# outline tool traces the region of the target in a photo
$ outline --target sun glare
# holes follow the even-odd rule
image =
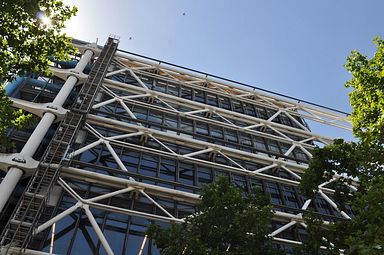
[[[44,26],[49,27],[51,24],[51,19],[48,17],[47,17],[43,11],[40,11],[36,13],[36,17]]]
[[[48,17],[45,16],[41,18],[41,20],[44,25],[49,26],[51,25],[51,19]]]

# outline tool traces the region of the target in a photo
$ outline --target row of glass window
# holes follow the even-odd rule
[[[142,245],[147,227],[151,220],[136,216],[102,210],[91,207],[91,211],[115,254],[137,254]],[[54,253],[59,254],[106,254],[104,247],[103,247],[84,212],[79,209],[62,220],[56,223],[56,227],[54,243]],[[103,200],[101,203],[107,205],[142,212],[161,215],[162,212],[147,199],[143,197],[132,195],[119,195],[119,196]],[[84,199],[90,198],[115,191],[115,189],[101,186],[84,182],[66,180],[75,191]],[[180,217],[193,213],[194,209],[191,205],[166,199],[153,198],[171,213]],[[303,241],[308,237],[305,229],[298,227],[294,227],[281,233],[278,237],[294,240]],[[68,194],[63,194],[62,198],[58,205],[57,214],[71,207],[78,201]],[[154,245],[153,240],[148,239],[144,245],[143,254],[151,255],[160,254]],[[51,239],[51,233],[47,233],[46,241],[41,244],[43,251],[49,252]],[[273,222],[272,228],[276,229],[284,225],[280,222]],[[274,185],[268,182],[266,184],[268,191],[274,190]],[[288,198],[290,188],[284,187],[285,192],[288,191],[286,195]],[[262,182],[257,181],[255,185],[260,185]],[[272,199],[272,204],[279,200]],[[166,228],[168,224],[160,224]],[[290,250],[289,246],[284,248]],[[236,182],[234,177],[232,180]]]
[[[192,163],[180,160],[175,158],[165,157],[147,152],[137,151],[131,148],[120,148],[113,146],[115,150],[122,162],[128,170],[128,175],[132,176],[139,180],[149,183],[175,189],[191,192],[196,192],[201,186],[214,180],[215,176],[222,175],[227,175],[237,186],[242,187],[247,191],[251,190],[255,186],[259,186],[270,196],[272,204],[279,210],[293,213],[297,213],[297,209],[301,208],[304,199],[300,196],[296,187],[284,184],[263,180],[245,175],[225,172],[221,169],[210,167],[200,164]],[[91,167],[91,171],[100,171],[98,167],[104,167],[107,169],[118,169],[119,167],[113,157],[105,146],[99,145],[83,153],[79,157],[79,161],[86,163]],[[319,197],[316,201],[315,207],[318,211],[324,214],[331,215],[338,215],[327,202]],[[289,173],[281,169],[270,169],[264,173],[287,179],[294,179]],[[263,166],[252,162],[242,161],[238,161],[251,170],[259,169]],[[75,160],[74,166],[86,169],[88,168]],[[106,174],[109,170],[103,170],[102,173]],[[222,162],[223,166],[226,163]]]
[[[138,121],[148,127],[169,132],[174,132],[177,134],[183,134],[195,139],[242,150],[253,153],[260,153],[269,154],[278,157],[282,157],[300,162],[308,162],[309,158],[302,150],[297,147],[287,156],[283,155],[288,151],[291,146],[290,144],[259,136],[256,134],[250,134],[240,129],[231,129],[218,124],[209,123],[196,119],[192,119],[188,117],[175,115],[170,113],[165,113],[158,110],[136,105],[128,105],[138,120],[131,118],[119,104],[101,108],[93,113],[97,115],[115,119],[126,122],[137,123]],[[268,133],[276,136],[280,136],[270,129],[263,127],[258,130],[259,132]],[[302,140],[303,138],[291,135],[289,135],[291,139]]]
[[[146,230],[150,221],[145,218],[118,213],[110,212],[90,207],[91,211],[115,255],[116,254],[125,255],[138,254],[143,242]],[[104,248],[84,212],[80,209],[56,223],[53,250],[53,254],[75,254],[107,254]],[[119,207],[128,208],[132,210],[147,211],[148,203],[143,203],[138,199],[132,199],[114,198],[106,202],[106,204]],[[76,204],[77,201],[67,194],[64,194],[59,204],[57,214]],[[142,251],[142,255],[158,255],[159,251],[155,246],[153,240],[147,239]],[[83,193],[84,198],[93,197],[96,193],[92,192],[91,189],[101,189],[85,183],[81,183],[82,188],[88,188],[88,190],[81,190],[71,183],[75,191],[79,193]],[[47,233],[45,241],[41,243],[41,251],[50,252],[51,233]]]
[[[228,110],[263,119],[268,119],[278,111],[255,103],[234,98],[224,95],[213,92],[208,92],[195,87],[186,86],[185,84],[174,82],[164,79],[160,76],[154,78],[149,75],[141,73],[137,75],[145,84],[149,89],[198,102]],[[119,74],[111,77],[111,79],[137,86],[141,86],[128,72],[123,75]],[[299,128],[301,127],[287,116],[281,114],[272,120],[274,122]],[[301,124],[306,125],[304,121],[300,118],[295,116],[293,118]]]

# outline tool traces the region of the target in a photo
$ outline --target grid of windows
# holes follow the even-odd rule
[[[249,100],[238,98],[232,98],[221,91],[214,88],[210,89],[206,86],[204,91],[198,86],[194,86],[190,84],[187,86],[183,83],[177,82],[167,79],[163,76],[155,75],[138,71],[140,80],[150,89],[156,91],[191,100],[213,106],[232,111],[263,119],[267,119],[274,115],[277,111],[277,110],[266,107],[260,102],[256,103]],[[123,75],[114,75],[111,79],[137,86],[142,86],[128,72]],[[298,127],[300,126],[285,115],[280,115],[272,121],[294,127]],[[299,123],[306,126],[302,119],[298,117],[294,117]],[[211,90],[209,92],[205,90]]]
[[[205,141],[212,143],[253,153],[264,153],[276,157],[281,157],[304,163],[309,162],[309,157],[301,149],[296,148],[287,156],[284,155],[289,149],[291,145],[288,141],[277,141],[272,138],[262,137],[257,133],[267,133],[265,129],[260,129],[252,133],[242,129],[235,129],[232,127],[226,127],[217,123],[208,123],[203,120],[195,119],[191,119],[190,117],[180,116],[141,106],[128,105],[137,118],[136,120],[124,114],[125,110],[119,104],[108,108],[102,108],[92,113],[118,120],[137,124],[138,123],[147,127],[154,129],[172,132],[194,138],[195,139]],[[291,135],[290,138],[294,140],[304,140],[300,137]],[[272,135],[275,135],[271,129]],[[310,151],[312,149],[306,149]]]
[[[214,152],[195,156],[196,161],[165,154],[164,145],[180,155],[191,153],[197,150],[186,143],[178,143],[168,140],[161,145],[158,141],[144,136],[133,136],[120,143],[110,143],[114,151],[128,171],[121,171],[119,165],[109,149],[102,143],[81,153],[70,161],[70,166],[88,171],[127,179],[131,177],[137,181],[177,190],[198,194],[202,186],[211,182],[220,175],[226,176],[237,186],[249,192],[256,187],[261,189],[269,195],[271,203],[276,211],[297,214],[304,212],[301,208],[305,199],[299,193],[297,185],[269,178],[252,175],[245,171],[230,171],[225,167],[238,167],[249,170],[256,170],[266,166],[265,162],[261,163],[254,159],[238,156],[229,158]],[[277,131],[264,126],[249,130],[238,128],[249,126],[247,122],[237,119],[226,120],[222,117],[211,112],[203,112],[190,115],[178,114],[165,106],[164,102],[155,98],[142,97],[125,102],[125,106],[132,112],[133,116],[127,113],[126,108],[118,101],[93,110],[91,114],[147,128],[198,140],[248,153],[259,154],[270,158],[293,162],[301,165],[309,162],[309,156],[299,147],[291,148],[291,138],[295,143],[306,139],[301,135],[282,132],[285,139]],[[137,75],[149,89],[245,115],[267,120],[276,114],[277,109],[255,100],[231,96],[218,89],[177,82],[154,73],[137,71]],[[147,218],[105,210],[91,208],[92,213],[115,254],[137,254],[144,239],[146,228],[151,221]],[[56,224],[54,252],[60,254],[107,254],[84,212],[79,209]],[[161,216],[167,215],[145,197],[132,191],[132,195],[119,195],[103,200],[103,204]],[[19,97],[37,102],[50,102],[56,93],[54,86],[39,87],[27,82],[18,92]],[[84,199],[116,191],[113,187],[97,185],[93,183],[66,179],[70,186]],[[162,197],[153,198],[174,217],[183,218],[195,211],[194,205]],[[340,218],[340,214],[336,211],[321,197],[317,197],[311,205],[325,219],[330,221]],[[76,200],[63,190],[57,205],[53,208],[47,207],[46,211],[52,211],[57,214],[76,204]],[[291,118],[284,114],[280,114],[271,121],[287,126],[302,129],[301,125],[306,126],[305,122],[297,116]],[[278,237],[301,241],[306,239],[305,228],[295,227],[281,233]],[[270,176],[297,181],[297,177],[277,166],[264,171]],[[85,137],[77,142],[69,151],[74,151],[99,140],[84,128]],[[131,74],[127,72],[109,77],[113,80],[136,86],[141,86]],[[106,127],[102,124],[93,126],[102,136],[109,137],[123,134],[118,128]],[[51,233],[47,229],[43,241],[35,240],[40,250],[49,251]],[[148,239],[142,251],[142,255],[159,254],[152,241]],[[119,96],[135,95],[128,90],[109,88],[112,92]],[[185,112],[195,110],[182,104],[170,104],[172,108]],[[99,103],[112,98],[104,91],[100,98]],[[275,221],[271,226],[274,230],[286,223]],[[313,145],[309,138],[304,147],[310,152]],[[292,253],[291,246],[280,245],[288,254]],[[76,91],[67,102],[66,107],[71,105],[76,95]],[[47,134],[48,141],[52,134]],[[289,150],[290,155],[283,155]]]

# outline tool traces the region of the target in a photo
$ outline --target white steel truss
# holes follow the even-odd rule
[[[262,127],[267,127],[271,129],[281,137],[290,140],[290,138],[285,134],[289,134],[303,137],[309,141],[318,142],[324,144],[328,144],[332,142],[332,139],[320,135],[314,134],[311,132],[294,118],[287,111],[285,114],[293,119],[295,123],[300,124],[301,128],[292,127],[274,122],[273,121],[278,115],[283,113],[283,111],[278,111],[275,115],[266,120],[220,108],[171,95],[132,85],[127,84],[120,82],[106,79],[105,82],[104,88],[107,92],[109,90],[105,88],[113,88],[129,92],[133,94],[133,96],[119,97],[110,92],[108,94],[115,98],[94,105],[94,109],[120,100],[127,102],[135,103],[134,99],[141,98],[152,98],[160,101],[172,111],[177,114],[190,116],[198,113],[209,112],[217,115],[223,119],[220,123],[224,123],[231,126],[234,128],[244,130],[251,130]],[[190,108],[191,110],[183,112],[170,105],[179,105]],[[234,125],[233,121],[241,122],[246,124],[242,126]]]
[[[299,101],[295,101],[265,93],[255,89],[251,89],[237,84],[231,84],[224,80],[211,77],[207,75],[202,75],[198,73],[164,64],[146,59],[118,52],[116,61],[119,69],[114,71],[114,73],[129,71],[138,74],[152,75],[173,82],[189,86],[195,86],[208,91],[218,94],[229,95],[237,99],[255,103],[261,105],[280,111],[279,113],[286,112],[294,116],[299,116],[300,118],[309,119],[321,123],[349,130],[351,130],[351,123],[347,115],[325,108],[318,107]]]
[[[185,116],[191,119],[199,120],[210,124],[214,124],[226,127],[227,128],[271,139],[285,143],[290,144],[291,146],[286,154],[287,156],[296,148],[300,149],[309,156],[311,156],[310,150],[314,148],[313,142],[319,142],[323,144],[329,144],[332,140],[325,137],[317,136],[312,133],[305,132],[299,140],[295,140],[284,133],[292,133],[292,128],[274,122],[272,117],[268,120],[261,120],[263,123],[253,124],[257,121],[251,117],[238,114],[237,122],[239,120],[245,123],[247,123],[247,125],[240,126],[233,123],[230,119],[232,119],[233,112],[226,111],[226,117],[217,112],[217,107],[208,106],[204,104],[199,104],[200,108],[194,107],[196,105],[191,106],[189,111],[185,110],[188,100],[180,102],[178,99],[169,103],[181,105],[183,106],[183,110],[178,110],[167,103],[164,107],[157,106],[149,103],[133,100],[138,99],[153,97],[157,100],[163,103],[166,103],[166,99],[162,100],[160,95],[161,93],[155,95],[148,93],[138,92],[141,94],[125,96],[117,96],[110,88],[122,88],[108,84],[104,84],[103,89],[112,98],[98,103],[93,106],[93,109],[98,109],[116,102],[118,102],[129,116],[134,119],[137,119],[134,113],[127,105],[127,103],[148,107],[164,112],[170,113],[176,115]],[[263,128],[266,129],[266,128],[273,132],[272,134],[259,130]],[[220,118],[212,119],[208,117],[216,114]],[[132,89],[128,89],[130,91],[138,87],[132,86]],[[201,113],[209,113],[211,114],[201,115]],[[298,135],[296,131],[293,134]]]
[[[306,166],[249,153],[208,143],[169,133],[151,129],[136,125],[125,123],[94,115],[89,115],[86,129],[97,138],[96,142],[90,144],[80,148],[70,154],[72,158],[100,144],[104,144],[122,170],[128,171],[119,157],[114,150],[114,146],[124,146],[148,152],[150,151],[157,154],[191,161],[218,167],[229,171],[245,173],[259,178],[296,186],[298,185],[301,178],[299,174],[306,168]],[[303,222],[302,213],[296,214],[291,214],[278,211],[275,211],[275,218],[282,220],[287,223],[270,234],[276,241],[293,244],[301,243],[300,242],[277,237],[278,234],[297,224],[305,226]],[[161,150],[150,148],[121,140],[132,136],[148,136],[154,139],[165,150]],[[319,184],[318,192],[330,206],[339,211],[343,217],[350,219],[349,215],[339,209],[329,196],[335,191],[326,187],[330,182]],[[224,165],[200,159],[194,157],[199,155],[213,152],[214,151],[223,156],[235,164],[232,166]],[[163,143],[169,141],[178,144],[186,144],[197,149],[195,151],[187,154],[181,155],[172,150]],[[240,158],[253,159],[268,165],[258,169],[246,169],[236,162],[233,158]],[[290,173],[295,180],[282,178],[262,172],[275,167],[279,167]],[[96,126],[102,126],[111,129],[117,129],[126,132],[125,134],[109,137],[105,137],[97,131]],[[64,176],[72,171],[76,171],[76,176],[87,175],[86,171],[70,169],[66,169]],[[306,210],[311,202],[310,198],[303,205],[301,209]],[[148,218],[155,219],[154,216],[147,215]],[[176,221],[170,217],[169,222]],[[93,176],[101,175],[92,173]],[[74,174],[69,176],[75,177]],[[174,191],[170,189],[169,192]]]
[[[84,129],[88,132],[91,142],[83,145],[67,154],[67,159],[73,159],[98,146],[105,147],[121,171],[130,174],[116,148],[126,148],[212,167],[227,171],[255,177],[292,186],[298,186],[307,165],[282,157],[273,157],[264,153],[252,153],[245,151],[195,139],[181,133],[162,131],[143,126],[132,106],[138,106],[155,109],[161,112],[207,123],[289,144],[283,155],[288,157],[296,148],[311,158],[311,151],[318,143],[325,145],[332,143],[332,139],[311,132],[307,126],[297,119],[304,119],[339,128],[351,130],[351,124],[347,115],[305,103],[290,100],[197,73],[122,53],[117,53],[102,87],[101,94],[93,106],[94,114],[88,114]],[[115,254],[95,219],[91,209],[95,208],[106,211],[142,217],[147,219],[172,223],[179,223],[185,220],[172,214],[166,207],[157,201],[158,198],[166,198],[195,205],[200,201],[200,195],[140,182],[131,177],[126,178],[116,177],[72,167],[62,167],[62,173],[58,183],[64,191],[75,199],[77,203],[39,226],[34,234],[42,232],[77,210],[83,210],[97,236],[108,254]],[[273,114],[267,119],[259,118],[194,101],[150,89],[146,83],[146,78],[154,78],[158,82],[177,84],[188,87],[274,110]],[[160,211],[159,215],[102,203],[104,199],[133,193],[144,198]],[[270,235],[274,240],[289,244],[301,244],[301,242],[278,237],[279,234],[296,225],[306,227],[302,213],[288,213],[276,210],[273,217],[284,225],[274,230]],[[84,198],[76,192],[67,180],[79,180],[111,187],[116,190],[90,198]],[[333,180],[319,185],[317,192],[327,203],[345,218],[350,219],[348,214],[340,210],[331,197],[335,191],[328,185],[341,176],[335,175]],[[96,112],[116,103],[124,110],[123,114],[134,120],[129,123],[116,119],[98,116]],[[136,81],[137,85],[128,84],[112,79],[116,76],[130,75]],[[118,135],[104,136],[99,131],[99,127],[117,131]],[[272,168],[287,172],[290,178],[282,178],[271,173]],[[295,125],[291,126],[278,123],[274,120],[282,116],[286,117]],[[241,164],[241,160],[257,163],[261,167],[250,169]],[[187,153],[180,153],[172,148],[172,144],[183,146],[191,150]],[[142,254],[148,238],[144,235],[138,254]],[[301,206],[301,211],[307,210],[311,202],[310,198]],[[129,140],[138,137],[147,143],[137,144]],[[216,162],[214,157],[220,157],[226,160],[227,164]],[[148,141],[157,145],[148,147]],[[352,185],[350,190],[356,189]],[[123,92],[121,96],[117,91]]]

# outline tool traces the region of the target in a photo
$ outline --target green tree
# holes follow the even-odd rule
[[[74,15],[78,9],[64,5],[62,1],[58,0],[1,0],[0,5],[0,94],[0,107],[1,111],[0,120],[0,141],[2,146],[7,141],[5,131],[9,126],[19,127],[26,122],[27,118],[19,111],[13,110],[10,102],[4,94],[3,86],[5,82],[12,81],[17,75],[22,76],[27,73],[31,72],[46,75],[50,74],[48,68],[50,58],[61,59],[66,59],[68,55],[75,52],[71,39],[61,32],[64,27],[64,22]]]
[[[384,41],[378,37],[373,40],[377,47],[377,51],[371,59],[364,55],[354,50],[347,60],[346,69],[354,76],[351,80],[347,82],[345,86],[354,90],[350,93],[350,101],[353,108],[352,115],[352,119],[354,127],[354,132],[357,137],[361,139],[363,143],[382,145],[384,141],[384,64]]]
[[[353,89],[350,95],[350,101],[353,108],[351,119],[353,123],[353,130],[356,137],[361,139],[357,142],[346,142],[340,139],[334,141],[334,143],[323,148],[316,148],[313,153],[313,158],[301,181],[301,189],[304,195],[312,198],[319,184],[332,179],[335,174],[341,175],[339,179],[333,182],[332,187],[335,191],[334,199],[342,210],[347,205],[351,205],[354,215],[351,220],[333,223],[330,227],[333,232],[331,241],[340,249],[345,249],[345,254],[384,254],[384,160],[383,156],[384,144],[384,113],[384,41],[378,37],[374,41],[377,47],[377,51],[371,59],[354,50],[347,60],[346,67],[353,77],[345,86]],[[357,190],[352,190],[351,185],[355,186]]]
[[[186,218],[184,223],[180,224],[173,224],[167,229],[159,227],[158,225],[151,225],[148,231],[148,235],[154,239],[157,247],[161,249],[161,254],[172,255],[178,255],[182,254],[189,255],[235,255],[280,254],[278,250],[273,247],[269,237],[271,220],[273,215],[272,208],[269,204],[269,199],[259,190],[246,194],[234,186],[226,179],[226,178],[222,177],[215,182],[204,187],[201,194],[202,200],[197,207],[197,212]]]
[[[11,146],[10,142],[6,135],[7,128],[11,127],[18,128],[22,127],[27,126],[31,119],[31,115],[24,115],[21,110],[14,110],[12,107],[12,103],[9,99],[5,94],[3,89],[0,89],[0,113],[1,111],[0,118],[0,146],[7,147]]]

